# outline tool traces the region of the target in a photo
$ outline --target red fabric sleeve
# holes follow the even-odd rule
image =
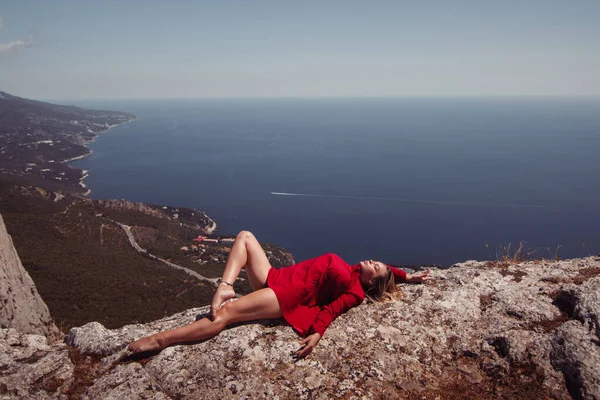
[[[395,283],[405,282],[406,278],[407,273],[401,269],[390,265],[389,267],[393,271]]]
[[[363,301],[359,297],[351,293],[344,293],[332,302],[323,307],[316,317],[309,330],[309,334],[314,333],[319,333],[323,337],[326,329],[334,319],[351,308],[361,303]]]

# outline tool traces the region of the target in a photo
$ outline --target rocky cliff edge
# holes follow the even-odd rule
[[[393,303],[360,305],[334,321],[311,356],[294,363],[289,353],[298,348],[298,336],[282,322],[246,324],[230,328],[217,337],[201,343],[172,346],[155,355],[141,359],[129,359],[124,348],[130,341],[152,333],[194,321],[206,308],[191,309],[155,322],[109,330],[94,322],[72,329],[63,343],[49,345],[44,337],[19,333],[13,329],[0,329],[0,398],[66,399],[70,398],[109,399],[145,399],[302,398],[306,399],[355,398],[457,399],[516,398],[600,399],[600,256],[562,261],[531,262],[509,265],[469,261],[445,270],[434,270],[435,281],[426,285],[403,285],[404,298]]]
[[[6,229],[2,216],[0,214],[0,328],[13,328],[22,333],[31,333],[43,335],[57,335],[58,331],[50,315],[48,308],[40,296],[32,279],[23,266],[14,246],[11,238]]]

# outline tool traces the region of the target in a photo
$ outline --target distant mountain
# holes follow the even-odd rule
[[[85,145],[99,134],[113,127],[136,119],[133,114],[112,111],[92,110],[71,106],[58,105],[19,97],[0,91],[0,178],[32,183],[52,189],[62,189],[80,193],[86,190],[80,183],[84,172],[68,166],[65,162],[91,154]]]
[[[85,109],[80,107],[59,105],[19,97],[0,91],[0,123],[3,125],[12,123],[16,124],[27,122],[39,120],[44,122],[53,121],[57,123],[64,123],[72,125],[72,121],[78,121],[84,125],[88,123],[91,129],[98,127],[95,132],[105,130],[106,125],[113,125],[127,122],[136,117],[133,114],[111,111]],[[77,129],[71,129],[74,133]]]

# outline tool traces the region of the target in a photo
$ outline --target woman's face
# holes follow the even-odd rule
[[[374,284],[375,280],[379,277],[387,277],[387,265],[381,262],[370,260],[366,261],[361,261],[359,264],[361,268],[360,279],[362,284],[370,286]]]

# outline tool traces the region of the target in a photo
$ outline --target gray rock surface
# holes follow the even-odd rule
[[[14,246],[11,238],[6,229],[2,216],[0,214],[0,328],[13,328],[22,333],[32,333],[44,335],[57,335],[58,331],[50,315],[48,308],[41,298],[32,279],[24,268]]]
[[[63,345],[49,346],[45,336],[20,333],[13,329],[0,329],[0,399],[9,399],[18,398],[37,399],[60,398],[56,396],[57,393],[66,392],[74,378],[74,367],[69,357],[67,347]]]
[[[562,261],[530,262],[511,265],[477,262],[459,264],[447,270],[432,270],[435,280],[426,285],[402,285],[403,298],[393,303],[363,304],[335,320],[309,358],[294,363],[289,353],[299,347],[297,335],[285,323],[268,321],[231,327],[213,339],[200,343],[173,346],[143,359],[128,357],[125,346],[134,339],[193,321],[208,308],[191,309],[158,321],[110,330],[95,322],[71,330],[61,345],[47,346],[42,337],[18,334],[13,330],[0,330],[0,398],[173,399],[271,398],[288,399],[372,398],[433,399],[544,399],[600,399],[600,340],[598,326],[600,307],[600,256]]]

